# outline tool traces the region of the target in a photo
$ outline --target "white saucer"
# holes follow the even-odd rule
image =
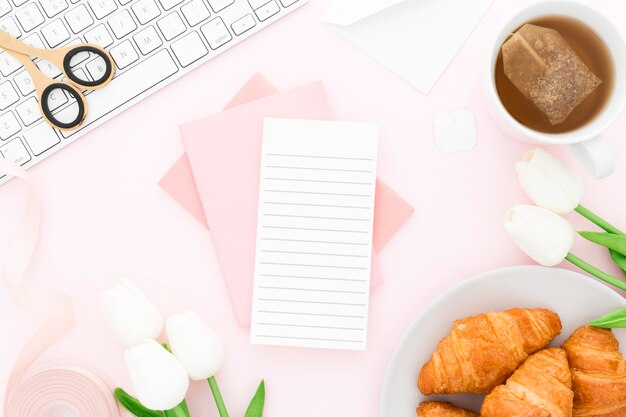
[[[588,277],[568,270],[535,266],[518,266],[484,273],[469,279],[444,293],[417,317],[401,339],[389,363],[382,391],[380,417],[416,417],[416,408],[420,402],[427,400],[417,389],[417,377],[422,365],[428,360],[440,340],[448,334],[455,319],[490,311],[498,311],[516,307],[537,307],[548,308],[560,314],[563,325],[563,333],[552,343],[557,346],[574,330],[590,320],[626,305],[626,300],[611,288]],[[481,396],[466,394],[443,396],[430,396],[428,400],[446,400],[460,406],[478,411],[482,400]],[[626,331],[620,329],[615,332],[624,351],[626,346]]]

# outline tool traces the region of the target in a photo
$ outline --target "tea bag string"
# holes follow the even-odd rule
[[[514,32],[510,34],[514,38],[519,41],[524,48],[534,60],[538,62],[540,65],[545,66],[546,64],[545,60],[541,57],[522,35],[517,32]]]

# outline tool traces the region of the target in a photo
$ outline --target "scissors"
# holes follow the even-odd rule
[[[87,114],[87,103],[81,90],[94,90],[102,88],[112,80],[114,73],[113,60],[106,50],[97,45],[91,44],[80,44],[63,48],[53,49],[41,49],[25,44],[4,31],[0,30],[0,47],[20,62],[28,72],[33,81],[42,115],[48,124],[55,128],[62,130],[71,130],[81,126]],[[71,66],[72,58],[83,52],[92,53],[102,58],[105,67],[99,79],[93,80],[83,79],[76,75]],[[50,107],[49,99],[55,90],[62,90],[70,94],[70,96],[76,99],[77,107],[76,117],[70,121],[64,121],[56,119]],[[31,57],[36,57],[44,59],[50,62],[63,72],[68,82],[54,79],[47,76],[32,62]]]

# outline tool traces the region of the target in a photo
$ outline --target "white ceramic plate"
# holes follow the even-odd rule
[[[490,311],[498,311],[516,307],[539,307],[548,308],[560,314],[564,332],[552,343],[557,346],[575,329],[589,321],[612,310],[626,306],[626,300],[608,287],[588,277],[567,270],[534,266],[520,266],[487,272],[467,280],[443,294],[417,317],[401,339],[389,363],[381,395],[381,417],[416,417],[415,410],[420,402],[427,399],[417,390],[417,376],[421,367],[430,357],[440,340],[448,334],[455,319]],[[482,400],[481,396],[465,394],[442,396],[429,396],[428,400],[446,400],[460,406],[478,411]],[[626,346],[626,332],[619,329],[616,333],[622,347]]]

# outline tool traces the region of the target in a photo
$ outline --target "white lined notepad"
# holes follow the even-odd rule
[[[377,154],[378,126],[373,124],[267,118],[265,122],[262,153],[251,335],[252,343],[277,345],[362,350],[366,348]]]

